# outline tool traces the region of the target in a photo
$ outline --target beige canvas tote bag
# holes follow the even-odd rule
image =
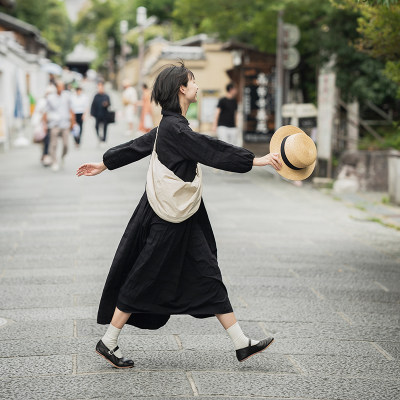
[[[199,164],[197,164],[196,176],[192,182],[186,182],[181,179],[159,161],[156,151],[156,144],[158,133],[158,127],[147,175],[146,191],[149,203],[152,208],[157,215],[164,220],[174,223],[179,223],[187,219],[195,213],[200,207],[202,192],[202,172]]]

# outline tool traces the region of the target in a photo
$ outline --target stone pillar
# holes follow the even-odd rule
[[[346,147],[347,151],[354,151],[354,152],[358,150],[359,128],[359,105],[358,101],[347,104],[347,137],[348,139]]]
[[[388,159],[388,168],[389,170],[388,177],[389,183],[388,181],[389,195],[390,201],[396,204],[400,205],[400,152],[396,151],[392,151]]]

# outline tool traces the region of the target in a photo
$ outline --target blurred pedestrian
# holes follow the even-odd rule
[[[52,163],[51,167],[53,171],[58,171],[60,167],[57,158],[57,147],[58,137],[62,136],[63,147],[61,159],[61,163],[64,164],[64,159],[68,151],[68,144],[70,131],[75,122],[75,116],[72,109],[71,102],[71,93],[65,90],[64,83],[59,79],[56,83],[56,93],[49,94],[47,98],[46,111],[44,119],[50,132],[50,142],[49,146],[51,159]]]
[[[98,138],[100,143],[105,143],[107,136],[107,129],[108,123],[107,117],[108,107],[111,105],[110,98],[105,92],[104,87],[104,83],[100,81],[97,85],[98,92],[94,97],[91,106],[91,115],[96,119],[95,127]],[[104,134],[100,135],[100,127],[103,131]]]
[[[101,324],[110,324],[105,334],[96,347],[96,351],[114,366],[118,368],[131,368],[135,363],[131,360],[123,357],[117,343],[120,331],[126,323],[142,329],[157,329],[166,324],[172,314],[187,314],[199,318],[216,316],[232,340],[238,361],[242,361],[268,347],[272,343],[273,338],[256,341],[245,336],[236,319],[217,263],[217,250],[213,232],[201,195],[202,184],[200,163],[216,168],[241,173],[249,172],[253,166],[272,165],[276,170],[280,168],[279,154],[269,154],[258,159],[249,151],[192,131],[185,116],[190,104],[197,101],[197,86],[192,72],[182,65],[165,67],[157,77],[152,92],[152,99],[162,107],[163,117],[158,127],[136,139],[108,150],[103,157],[103,162],[84,164],[78,168],[77,175],[94,176],[108,169],[115,169],[139,160],[151,154],[146,190],[127,227],[119,246],[108,276],[100,303],[97,320]]]
[[[154,127],[152,114],[151,99],[151,93],[146,84],[142,84],[142,98],[140,103],[142,107],[141,112],[140,118],[139,131],[146,133],[150,131]]]
[[[74,135],[74,139],[77,147],[80,145],[83,128],[83,122],[87,113],[88,109],[88,100],[87,96],[83,92],[82,87],[78,86],[75,92],[72,96],[72,108],[75,115],[76,124],[79,126],[79,131]]]
[[[236,120],[237,114],[237,102],[236,98],[237,94],[237,88],[233,83],[229,83],[226,87],[226,96],[220,99],[218,103],[212,128],[213,132],[217,132],[218,139],[225,141],[234,145],[238,145],[239,141],[238,132]]]
[[[126,133],[127,136],[133,136],[137,128],[137,112],[138,98],[136,89],[133,87],[129,81],[125,79],[123,82],[123,89],[122,96],[123,108],[124,106],[123,112],[124,118],[128,125],[128,130]]]
[[[48,128],[45,120],[45,116],[47,107],[47,97],[51,94],[56,92],[56,86],[52,84],[49,84],[46,89],[43,97],[38,100],[35,107],[31,120],[32,125],[33,129],[33,134],[34,142],[38,143],[42,143],[43,147],[42,150],[41,161],[44,166],[48,166],[51,165],[51,158],[49,154],[50,132]]]

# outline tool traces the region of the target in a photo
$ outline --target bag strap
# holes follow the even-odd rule
[[[158,133],[159,126],[157,126],[156,136],[155,141],[153,147],[153,151],[156,152],[156,144]]]

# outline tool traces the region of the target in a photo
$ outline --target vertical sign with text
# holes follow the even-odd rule
[[[272,86],[273,78],[272,74],[266,74],[258,69],[252,68],[245,71],[245,83],[243,101],[244,127],[243,132],[243,140],[247,142],[268,142],[273,134],[274,124],[274,101],[272,93]]]

